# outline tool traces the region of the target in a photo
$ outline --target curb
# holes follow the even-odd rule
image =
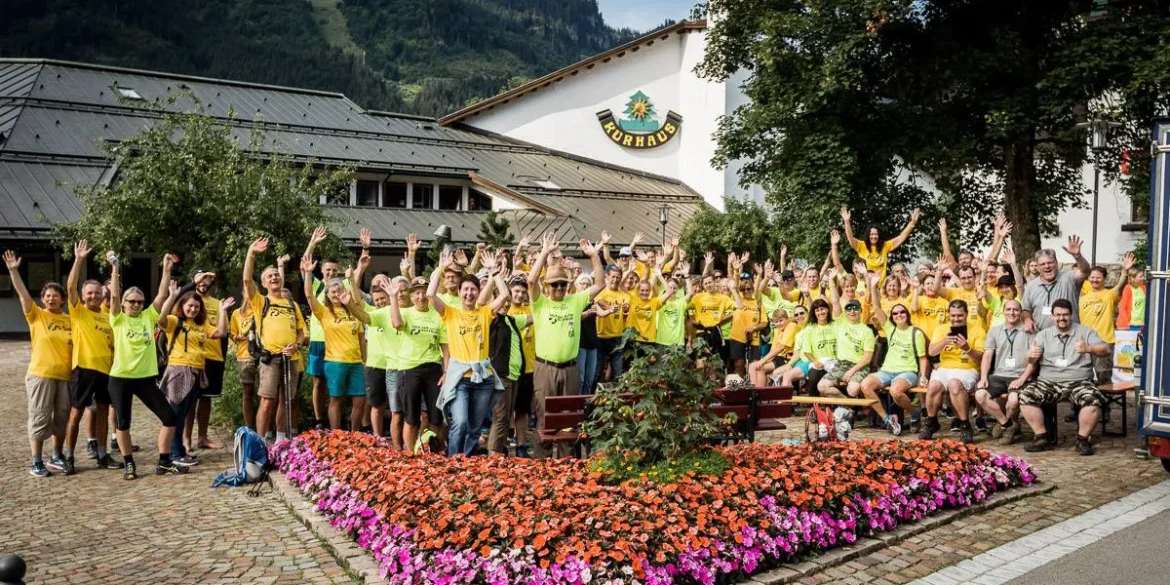
[[[956,510],[949,510],[871,537],[862,538],[847,546],[838,547],[798,563],[784,566],[749,576],[743,583],[751,585],[781,585],[790,583],[814,573],[843,564],[966,516],[1030,497],[1049,492],[1057,487],[1053,484],[1036,484],[997,493],[978,505]],[[270,474],[276,494],[297,519],[313,533],[343,568],[359,583],[368,584],[385,582],[371,554],[358,546],[354,541],[333,527],[295,487],[280,472]]]

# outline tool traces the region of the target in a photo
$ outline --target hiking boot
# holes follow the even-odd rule
[[[50,477],[52,474],[46,467],[43,462],[36,462],[31,465],[29,471],[30,475],[43,478]]]
[[[91,439],[87,441],[86,450],[88,459],[98,459],[97,442],[96,440]]]
[[[949,434],[957,433],[962,429],[961,422],[956,418],[951,418],[949,422],[948,433]]]
[[[1050,450],[1052,446],[1045,435],[1041,434],[1034,437],[1033,441],[1024,447],[1025,452],[1041,452]]]
[[[75,460],[72,456],[64,460],[63,470],[63,474],[67,476],[75,474]]]
[[[960,440],[964,445],[968,445],[973,443],[973,432],[971,427],[968,423],[961,428],[959,432],[960,436]]]
[[[65,466],[65,462],[64,458],[60,455],[54,455],[46,461],[45,465],[51,470],[56,471],[63,471]]]
[[[896,436],[900,436],[902,432],[902,427],[895,415],[890,414],[885,417],[884,422],[885,428],[889,430],[892,435]]]
[[[186,455],[172,460],[175,465],[182,467],[191,467],[199,464],[198,459],[190,455]]]
[[[1003,423],[997,422],[991,427],[990,433],[993,439],[1000,439],[1003,435],[1008,426]]]
[[[127,461],[124,465],[124,470],[123,474],[124,480],[133,480],[137,479],[136,467],[136,463],[133,461]]]
[[[155,475],[170,475],[187,474],[188,470],[187,467],[180,466],[173,461],[167,461],[161,462],[156,466]]]
[[[1076,443],[1075,448],[1078,454],[1084,456],[1092,455],[1094,451],[1089,438],[1087,437],[1082,437],[1078,435],[1076,439]]]
[[[928,440],[933,439],[935,433],[941,430],[941,426],[936,417],[928,417],[922,424],[922,429],[919,435],[919,439],[924,440]]]
[[[1022,436],[1022,424],[1015,422],[1007,431],[1007,436],[1002,442],[1003,445],[1011,445],[1017,443]]]
[[[111,469],[121,469],[125,467],[124,463],[113,458],[112,455],[108,453],[98,459],[97,464],[98,468]]]

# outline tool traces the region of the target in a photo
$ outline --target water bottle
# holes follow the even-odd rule
[[[120,261],[118,257],[114,252],[111,251],[107,253],[107,259],[111,265],[118,265]]]

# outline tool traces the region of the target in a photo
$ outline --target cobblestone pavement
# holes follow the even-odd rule
[[[881,585],[906,583],[1082,513],[1164,480],[1168,477],[1158,461],[1136,459],[1133,450],[1138,444],[1138,437],[1131,431],[1128,438],[1094,436],[1096,453],[1088,457],[1079,456],[1072,449],[1076,430],[1073,424],[1062,422],[1068,407],[1061,404],[1059,434],[1062,444],[1056,450],[1038,454],[1024,453],[1023,442],[1009,447],[997,446],[986,433],[975,438],[983,447],[1025,458],[1034,465],[1041,481],[1055,483],[1056,490],[963,518],[913,537],[881,551],[805,577],[797,582],[802,584]],[[773,441],[785,437],[804,437],[804,420],[787,420],[790,429],[763,439]],[[888,437],[889,433],[869,429],[862,423],[853,437]],[[1134,419],[1134,401],[1130,400],[1130,425]],[[903,438],[917,436],[905,429]]]
[[[0,341],[0,429],[0,509],[0,553],[18,553],[30,564],[26,582],[31,584],[98,583],[200,584],[225,583],[308,583],[319,584],[354,583],[322,544],[270,492],[258,498],[247,497],[245,489],[210,489],[213,476],[231,466],[230,448],[201,452],[203,462],[187,476],[153,476],[153,467],[156,460],[157,420],[136,401],[133,434],[142,449],[136,457],[141,478],[133,482],[123,482],[120,471],[96,470],[84,453],[84,433],[80,442],[79,473],[68,478],[57,473],[46,479],[29,476],[25,398],[23,378],[28,357],[28,342]],[[230,437],[220,433],[216,440],[230,446]]]

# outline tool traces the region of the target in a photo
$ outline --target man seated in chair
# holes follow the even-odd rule
[[[1023,416],[1035,434],[1034,441],[1024,448],[1029,452],[1045,451],[1052,447],[1047,440],[1041,407],[1066,399],[1080,409],[1076,451],[1082,455],[1091,455],[1093,450],[1090,440],[1092,430],[1097,423],[1104,399],[1094,382],[1093,357],[1107,355],[1109,348],[1094,330],[1073,321],[1073,304],[1066,299],[1058,299],[1051,305],[1051,315],[1054,325],[1037,332],[1028,355],[1030,363],[1040,368],[1037,379],[1023,388],[1019,393]]]
[[[1021,303],[1013,298],[1003,302],[1002,312],[1005,320],[1002,325],[993,326],[987,334],[981,365],[981,375],[976,387],[975,399],[984,411],[997,421],[992,431],[992,437],[998,439],[1006,435],[1003,444],[1010,445],[1017,441],[1021,434],[1020,425],[1016,419],[1018,414],[1019,392],[1034,376],[1034,366],[1030,365],[1027,356],[1035,336],[1024,328]]]

